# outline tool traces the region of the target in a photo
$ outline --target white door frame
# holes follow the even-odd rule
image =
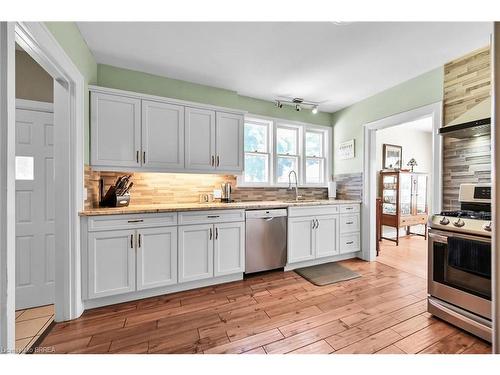
[[[364,178],[363,191],[362,216],[362,259],[373,262],[376,258],[376,186],[376,174],[377,170],[376,161],[376,131],[393,126],[431,116],[433,120],[432,143],[433,156],[432,175],[433,186],[431,192],[434,213],[440,211],[442,203],[442,137],[437,133],[442,123],[442,101],[434,103],[365,124],[364,127],[364,150],[363,173]]]
[[[0,55],[2,64],[0,79],[0,104],[2,111],[0,155],[0,166],[8,166],[5,179],[0,180],[0,205],[7,208],[7,215],[3,215],[0,222],[0,233],[7,233],[8,237],[1,243],[0,264],[0,274],[8,276],[0,284],[0,301],[2,317],[0,321],[0,347],[9,350],[14,349],[15,310],[15,263],[14,194],[15,190],[14,175],[15,140],[14,136],[15,102],[14,80],[15,76],[15,41],[40,65],[54,78],[54,151],[55,173],[55,194],[58,198],[58,203],[55,209],[55,278],[55,321],[62,321],[76,318],[84,311],[81,297],[80,224],[78,213],[83,208],[83,147],[85,83],[83,76],[44,24],[39,22],[28,22],[8,23],[2,22],[0,26]],[[7,57],[9,63],[5,67],[3,63]],[[5,224],[3,216],[8,216]],[[3,133],[9,136],[4,140]]]

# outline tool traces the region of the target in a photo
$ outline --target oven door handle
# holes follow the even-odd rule
[[[430,239],[434,240],[434,242],[447,243],[447,241],[448,237],[429,232],[428,235]]]

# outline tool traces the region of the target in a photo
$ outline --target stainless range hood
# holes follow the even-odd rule
[[[447,125],[439,129],[439,134],[455,138],[470,138],[490,134],[491,130],[491,98],[489,97],[473,107]]]

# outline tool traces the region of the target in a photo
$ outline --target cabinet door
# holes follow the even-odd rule
[[[142,229],[138,231],[137,246],[137,289],[139,290],[170,285],[177,283],[177,227],[161,227],[155,228]]]
[[[196,225],[182,226],[178,227],[179,243],[179,274],[178,276],[179,282],[184,282],[205,279],[213,277],[213,238],[214,232],[212,223],[205,225]]]
[[[236,222],[234,223],[214,224],[215,235],[214,236],[214,275],[217,276],[244,272],[245,229],[245,222]]]
[[[120,294],[133,291],[135,290],[135,230],[124,230],[120,231],[108,231],[89,233],[88,256],[88,298],[95,298]]]
[[[291,263],[315,259],[315,242],[313,225],[314,217],[298,217],[288,219],[288,263]]]
[[[316,242],[316,258],[318,258],[336,255],[339,253],[339,215],[326,215],[317,217],[317,226],[315,230]]]
[[[171,170],[179,170],[184,168],[184,107],[182,106],[150,101],[142,101],[142,159],[143,167],[148,168]]]
[[[141,139],[141,101],[137,99],[114,95],[99,93],[91,93],[91,165],[95,166],[122,167],[137,167],[141,165],[140,159]]]
[[[215,170],[215,111],[186,107],[185,112],[185,165],[186,169],[197,170]]]
[[[216,168],[221,171],[238,172],[243,171],[243,116],[241,115],[221,112],[217,112],[216,121]]]

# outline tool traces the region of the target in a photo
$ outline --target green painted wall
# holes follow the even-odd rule
[[[238,109],[245,110],[252,114],[268,116],[323,125],[331,126],[331,113],[320,112],[315,115],[309,110],[298,112],[292,108],[285,106],[280,110],[271,102],[239,95],[233,91],[193,83],[126,69],[116,67],[108,65],[99,64],[97,71],[97,82],[99,86],[132,91],[148,94],[161,96]]]
[[[71,22],[45,22],[46,26],[80,71],[84,77],[85,83],[85,92],[88,92],[88,84],[97,84],[97,64],[93,56],[75,23]],[[84,158],[85,164],[89,164],[89,96],[85,94],[85,131],[84,135],[85,139]]]
[[[334,150],[337,150],[338,144],[351,139],[355,138],[355,158],[348,160],[337,160],[334,155],[333,174],[356,173],[362,172],[363,164],[363,125],[370,122],[436,102],[443,99],[443,90],[444,68],[440,67],[359,102],[332,114],[332,123],[334,127]]]

